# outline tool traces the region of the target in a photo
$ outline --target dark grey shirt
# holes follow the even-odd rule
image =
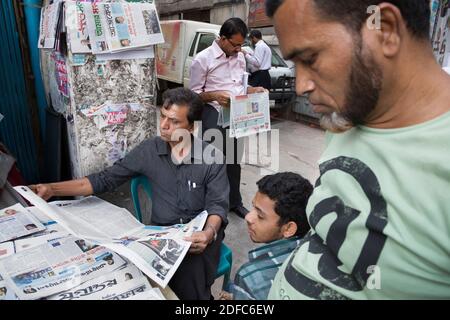
[[[162,225],[176,224],[182,222],[188,222],[205,209],[211,215],[219,215],[222,219],[224,227],[227,223],[227,213],[229,209],[229,184],[226,172],[226,165],[220,164],[206,164],[202,161],[202,152],[194,146],[201,146],[202,150],[208,146],[205,142],[195,139],[197,143],[193,143],[194,151],[190,154],[191,164],[180,163],[176,164],[172,160],[170,144],[157,137],[143,142],[122,159],[118,161],[112,166],[99,173],[90,175],[87,177],[91,183],[95,194],[113,190],[134,176],[141,175],[147,176],[152,185],[152,223]]]

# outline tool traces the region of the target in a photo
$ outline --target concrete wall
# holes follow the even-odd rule
[[[228,19],[232,17],[238,17],[246,22],[248,14],[248,7],[246,3],[238,3],[240,4],[224,5],[218,5],[214,7],[210,10],[211,23],[220,25],[224,23]]]
[[[161,0],[156,3],[160,15],[164,16],[164,20],[172,19],[179,19],[179,13],[194,10],[210,10],[210,22],[214,24],[221,24],[230,17],[238,17],[247,22],[249,4],[249,0],[192,0],[188,1],[184,0],[174,3],[173,0]]]

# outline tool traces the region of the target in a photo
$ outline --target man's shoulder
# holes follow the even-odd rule
[[[156,137],[150,137],[144,140],[138,144],[136,148],[138,148],[142,150],[151,151],[149,152],[154,152],[156,151],[164,145],[164,141],[158,136],[154,136]]]
[[[212,55],[214,50],[212,46],[210,46],[205,49],[197,54],[194,58],[194,61],[199,61],[208,60],[211,56]]]

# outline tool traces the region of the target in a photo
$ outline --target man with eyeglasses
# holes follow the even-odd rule
[[[265,92],[263,87],[249,87],[245,92],[244,75],[246,71],[246,61],[241,49],[249,30],[245,23],[239,18],[230,18],[222,25],[219,38],[208,48],[199,53],[195,58],[191,66],[190,83],[190,89],[199,94],[205,104],[202,115],[202,128],[204,133],[210,129],[217,129],[221,131],[223,139],[222,143],[224,155],[226,155],[227,140],[230,139],[226,133],[226,129],[217,124],[221,108],[230,108],[230,97],[260,92]],[[241,167],[240,163],[242,156],[243,146],[242,141],[234,140],[227,145],[234,148],[233,164],[227,164],[227,173],[230,185],[230,210],[236,213],[239,217],[244,218],[248,211],[243,205],[240,190]],[[220,143],[216,146],[220,148]]]

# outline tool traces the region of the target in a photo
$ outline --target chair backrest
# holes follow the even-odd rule
[[[151,200],[152,196],[152,187],[147,177],[142,175],[139,176],[135,177],[134,177],[131,182],[131,194],[135,211],[136,217],[141,223],[142,221],[142,215],[140,203],[138,189],[141,185]]]

